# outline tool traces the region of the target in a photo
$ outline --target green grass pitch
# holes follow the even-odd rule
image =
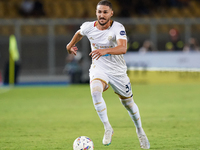
[[[137,150],[141,149],[139,145],[134,125],[125,109],[121,104],[117,96],[111,88],[103,94],[105,100],[107,104],[109,118],[114,130],[114,134],[112,142],[110,146],[102,146],[102,140],[104,131],[103,126],[94,108],[90,94],[89,85],[71,85],[69,86],[33,86],[6,88],[0,88],[0,150],[72,150],[73,141],[79,136],[84,135],[89,137],[94,141],[94,150]],[[200,84],[169,84],[167,85],[132,85],[134,99],[140,110],[144,130],[145,130],[150,142],[152,150],[196,150],[200,149]]]

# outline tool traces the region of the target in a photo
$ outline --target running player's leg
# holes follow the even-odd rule
[[[141,148],[148,149],[150,148],[150,145],[145,133],[142,127],[141,119],[138,107],[134,101],[132,95],[132,93],[130,81],[127,75],[124,75],[124,77],[120,76],[121,77],[113,77],[110,82],[111,86],[115,92],[119,95],[120,99],[120,100],[123,105],[127,110],[132,120],[133,121],[136,128],[136,130],[140,143]]]
[[[136,128],[140,131],[142,129],[142,125],[139,111],[138,107],[134,101],[132,97],[128,98],[121,98],[120,96],[120,100],[124,107],[127,109],[130,116],[134,123]]]
[[[107,114],[107,109],[106,104],[102,96],[103,89],[104,90],[107,86],[107,84],[99,80],[94,80],[92,81],[91,81],[90,85],[91,93],[93,101],[93,103],[98,115],[104,126],[105,131],[103,139],[103,141],[102,141],[104,145],[109,145],[111,142],[112,138],[113,130],[109,122]]]
[[[120,98],[120,100],[121,102],[128,111],[129,114],[134,123],[136,128],[136,132],[138,136],[140,143],[141,148],[148,149],[150,148],[150,144],[146,135],[142,127],[142,125],[139,111],[138,106],[134,102],[132,97],[130,98],[126,98],[124,99]]]
[[[92,80],[90,84],[91,94],[93,101],[94,106],[99,116],[99,117],[104,124],[105,128],[111,127],[110,126],[109,122],[108,124],[107,121],[108,123],[107,109],[106,104],[102,96],[103,90],[105,86],[105,83],[101,82],[103,81],[97,80]]]

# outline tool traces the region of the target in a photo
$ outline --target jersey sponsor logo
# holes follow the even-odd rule
[[[126,32],[124,31],[120,31],[120,35],[126,35]]]
[[[113,46],[100,46],[100,49],[113,48]]]
[[[95,43],[92,43],[92,46],[96,49],[100,49],[113,48],[113,46],[100,46]]]

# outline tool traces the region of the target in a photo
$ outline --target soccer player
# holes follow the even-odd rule
[[[107,109],[106,104],[102,96],[103,91],[109,88],[109,84],[117,95],[118,95],[121,102],[128,111],[129,114],[135,125],[141,148],[145,149],[149,149],[150,145],[146,135],[142,127],[142,125],[138,107],[134,102],[132,93],[130,80],[127,75],[127,67],[123,57],[127,50],[127,38],[124,26],[118,22],[110,20],[113,15],[112,4],[106,0],[101,0],[97,5],[96,11],[97,21],[87,22],[83,23],[80,28],[75,34],[72,39],[67,45],[66,48],[69,54],[73,54],[76,55],[78,48],[74,45],[81,40],[83,36],[87,36],[91,44],[92,53],[88,54],[92,57],[92,62],[89,75],[90,77],[90,84],[91,94],[93,101],[94,106],[104,126],[105,132],[103,138],[103,144],[107,145],[111,144],[113,132],[113,129],[109,121],[107,114]]]

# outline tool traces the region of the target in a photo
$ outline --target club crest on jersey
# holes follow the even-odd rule
[[[109,36],[108,38],[109,42],[112,38],[112,36]]]
[[[91,40],[94,40],[93,37],[88,38]]]
[[[120,35],[126,35],[126,32],[124,31],[120,31]]]

